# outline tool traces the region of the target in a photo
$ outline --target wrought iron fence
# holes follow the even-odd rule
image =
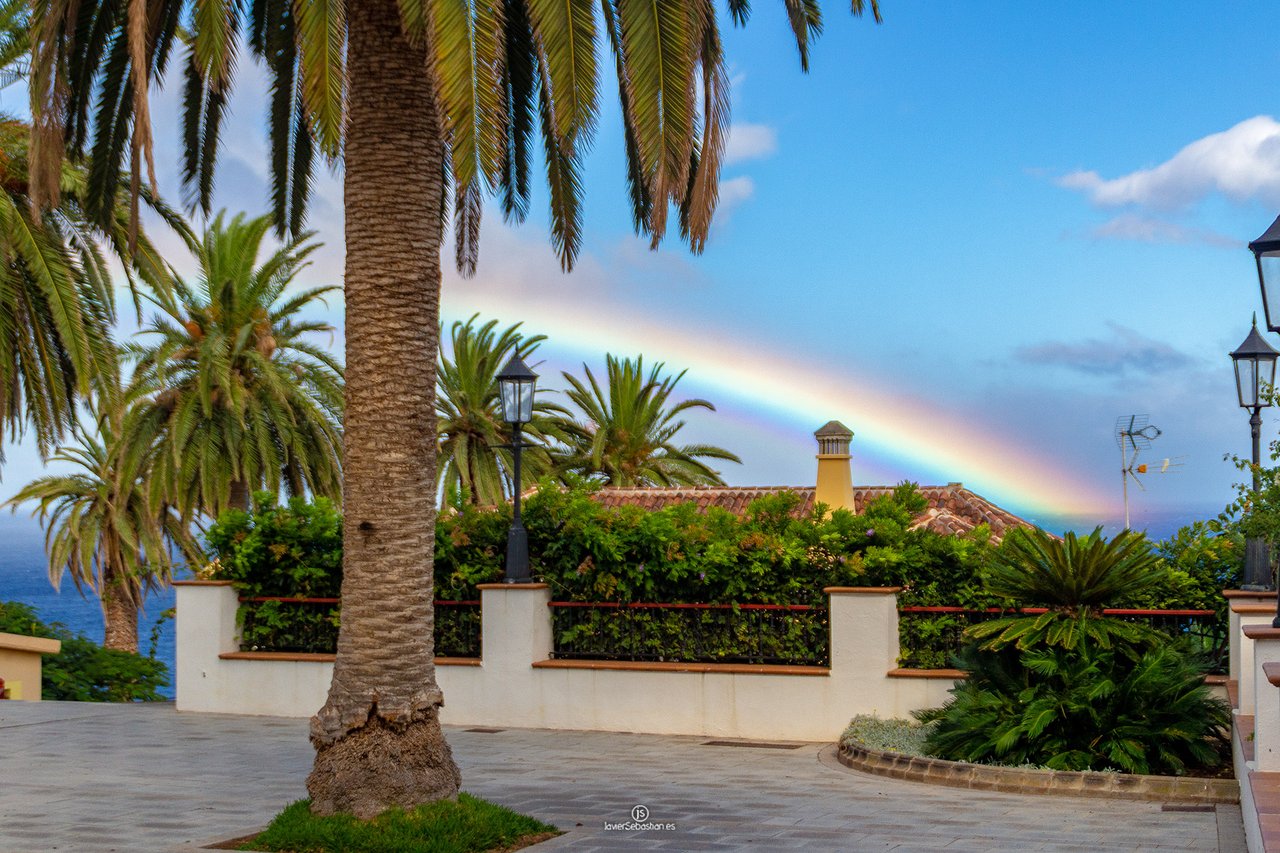
[[[983,609],[977,610],[958,607],[908,607],[899,608],[900,666],[910,669],[946,668],[952,665],[952,658],[965,642],[963,633],[970,625],[1009,615],[1022,614],[1033,615],[1046,612],[1045,608],[1027,608],[1019,610]],[[1185,640],[1209,660],[1211,674],[1226,674],[1229,654],[1226,620],[1212,610],[1174,610],[1106,609],[1104,615],[1145,624],[1175,639]]]
[[[554,641],[554,657],[562,659],[759,664],[810,666],[829,666],[830,656],[828,609],[804,605],[723,604],[597,603],[550,601]]]
[[[310,653],[335,653],[339,622],[339,598],[300,598],[280,596],[241,597],[237,617],[241,633],[241,650]],[[434,604],[434,622],[435,654],[439,657],[477,658],[481,656],[481,614],[479,601],[436,600]]]

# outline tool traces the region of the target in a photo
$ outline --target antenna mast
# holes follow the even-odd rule
[[[1130,518],[1128,496],[1128,481],[1131,476],[1140,489],[1146,490],[1137,474],[1146,472],[1146,465],[1137,465],[1137,460],[1141,450],[1149,448],[1153,440],[1161,435],[1162,431],[1149,423],[1149,415],[1126,415],[1118,418],[1115,427],[1115,436],[1122,454],[1122,484],[1125,519],[1125,530],[1130,529]]]

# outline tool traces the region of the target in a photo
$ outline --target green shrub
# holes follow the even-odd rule
[[[935,725],[912,720],[894,719],[883,719],[873,715],[859,715],[854,717],[840,738],[840,744],[860,744],[871,749],[898,753],[913,756],[926,756],[926,742]]]
[[[159,690],[169,685],[167,667],[158,660],[133,653],[105,648],[59,623],[44,623],[38,619],[32,606],[16,602],[0,602],[0,632],[19,634],[60,640],[62,644],[60,654],[43,656],[41,697],[46,700],[127,702],[165,700]]]
[[[952,699],[942,708],[916,715],[920,720],[937,723],[926,744],[931,753],[945,759],[1039,765],[1062,770],[1113,769],[1136,773],[1183,773],[1219,765],[1226,755],[1229,708],[1211,695],[1204,681],[1206,662],[1182,645],[1144,626],[1101,615],[1104,607],[1117,597],[1141,595],[1160,582],[1163,566],[1143,536],[1126,531],[1107,542],[1096,529],[1090,536],[1056,540],[1041,531],[1013,533],[983,576],[988,590],[1007,599],[1050,608],[1041,615],[1016,615],[972,626],[966,634],[974,641],[960,652],[958,663],[970,676],[951,690]]]
[[[546,483],[523,504],[533,574],[551,585],[555,599],[586,602],[623,602],[826,605],[825,586],[899,586],[901,606],[1009,607],[1012,603],[985,590],[981,575],[1009,545],[993,546],[985,525],[961,537],[910,528],[927,503],[913,485],[904,484],[868,504],[858,516],[845,510],[796,514],[801,498],[793,493],[770,494],[753,502],[742,519],[717,508],[701,514],[691,503],[649,512],[638,507],[607,508],[591,498],[592,484],[577,481],[568,488]],[[234,580],[244,596],[337,597],[341,575],[341,517],[329,502],[274,504],[259,495],[253,513],[226,512],[208,532],[209,547],[218,557],[218,576]],[[511,509],[506,505],[486,510],[464,505],[442,513],[437,521],[434,568],[435,598],[442,600],[476,600],[478,584],[502,580]],[[1178,569],[1161,573],[1170,582],[1125,605],[1203,607],[1219,579],[1231,576],[1223,564],[1233,553],[1231,536],[1211,536],[1205,528],[1172,541],[1161,555]],[[245,647],[331,652],[337,635],[337,608],[267,603],[244,610],[241,616]],[[631,612],[626,625],[608,613],[579,620],[560,640],[589,638],[602,644],[631,642],[633,655],[688,660],[691,654],[663,644],[662,638],[682,631],[676,617]],[[771,627],[785,637],[771,648],[750,650],[706,616],[699,658],[726,660],[741,657],[815,659],[825,643],[825,622],[799,616]],[[968,619],[954,614],[914,614],[900,621],[902,667],[949,667]],[[466,611],[438,612],[437,648],[453,652],[473,646],[478,626]]]
[[[1204,670],[1193,658],[1169,644],[1140,649],[1125,645],[1104,649],[1085,643],[1072,650],[1054,646],[1022,651],[1011,645],[993,653],[971,646],[960,652],[959,663],[970,675],[952,690],[953,698],[945,707],[916,715],[919,720],[937,724],[925,741],[926,753],[951,760],[1039,766],[1062,770],[1120,770],[1125,772],[1184,775],[1190,771],[1216,767],[1229,758],[1229,707],[1211,695],[1204,682]]]
[[[217,577],[234,582],[241,594],[247,597],[266,596],[337,597],[340,591],[342,555],[342,517],[329,499],[319,497],[310,503],[301,498],[291,498],[285,507],[277,505],[273,496],[264,492],[255,494],[253,511],[228,510],[222,514],[206,533],[206,540],[217,561]]]

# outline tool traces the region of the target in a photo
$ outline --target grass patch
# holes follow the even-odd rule
[[[277,851],[281,853],[479,853],[515,850],[561,833],[555,827],[462,792],[456,801],[436,801],[407,811],[394,808],[365,823],[349,815],[317,816],[310,813],[310,800],[300,800],[285,808],[262,833],[238,846],[240,850]]]

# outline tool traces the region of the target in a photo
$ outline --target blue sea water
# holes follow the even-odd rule
[[[90,591],[83,596],[65,574],[59,591],[54,589],[50,581],[42,531],[37,521],[20,511],[17,515],[0,512],[0,601],[17,601],[32,605],[43,622],[58,622],[100,644],[104,637],[103,616],[97,599]],[[175,594],[171,586],[147,596],[140,619],[140,652],[149,653],[151,631],[159,620],[160,626],[154,655],[168,666],[171,683],[174,676],[175,645],[172,619],[161,620],[162,613],[175,605]],[[161,692],[172,698],[172,685]]]

